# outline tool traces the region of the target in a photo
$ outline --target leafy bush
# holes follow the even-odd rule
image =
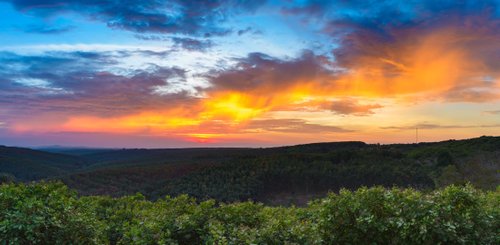
[[[326,197],[312,202],[306,207],[271,207],[251,202],[224,204],[211,200],[199,202],[185,195],[162,198],[153,202],[147,200],[141,195],[113,198],[103,196],[78,198],[75,193],[60,183],[40,183],[36,184],[5,184],[0,187],[0,244],[500,244],[500,187],[496,191],[484,192],[469,186],[450,186],[427,194],[411,189],[386,189],[382,187],[361,188],[356,191],[343,190],[338,194],[331,193]]]
[[[98,221],[93,210],[88,208],[85,203],[78,199],[75,192],[70,190],[62,184],[58,183],[41,183],[28,185],[22,184],[5,184],[0,187],[0,236],[2,244],[67,244],[72,243],[81,244],[104,243],[106,238],[101,234],[103,224]]]
[[[330,244],[471,244],[498,244],[500,238],[498,232],[499,225],[498,206],[498,192],[496,198],[491,198],[469,186],[461,187],[451,186],[426,195],[410,189],[403,190],[399,189],[386,190],[382,188],[362,188],[355,192],[343,191],[338,195],[330,195],[326,198],[315,203],[310,208],[317,210],[313,214],[319,222],[319,229],[324,240]],[[495,211],[487,208],[487,205],[496,205]]]

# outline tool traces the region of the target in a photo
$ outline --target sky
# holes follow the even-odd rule
[[[476,137],[484,135],[500,136],[500,0],[466,1],[404,0],[333,0],[329,1],[255,0],[210,0],[204,1],[182,0],[0,0],[0,144],[31,147],[55,145],[67,146],[147,148],[178,147],[261,147],[332,141],[362,141],[372,143],[415,143],[417,127],[419,141],[433,141]]]

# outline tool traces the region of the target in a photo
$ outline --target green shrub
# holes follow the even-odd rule
[[[187,196],[166,197],[153,202],[147,200],[140,194],[121,198],[99,197],[78,197],[61,183],[39,183],[35,184],[5,184],[0,187],[0,244],[287,244],[500,244],[500,209],[500,187],[496,191],[482,192],[470,186],[451,186],[429,193],[424,193],[410,189],[361,188],[353,192],[345,190],[310,203],[307,207],[271,207],[251,202],[219,204],[212,200],[201,202]]]
[[[70,190],[62,184],[58,183],[42,183],[35,184],[5,184],[0,186],[0,239],[3,244],[83,244],[104,243],[106,240],[102,233],[103,224],[97,220],[94,211],[85,206],[76,196],[75,192]]]
[[[487,244],[498,244],[499,240],[498,228],[498,201],[469,186],[461,187],[451,186],[426,195],[410,189],[403,190],[399,189],[386,190],[382,188],[362,188],[355,192],[343,191],[338,195],[332,195],[313,204],[311,208],[316,210],[313,214],[319,222],[319,229],[324,240],[330,244]]]

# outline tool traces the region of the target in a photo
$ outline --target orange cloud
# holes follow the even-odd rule
[[[477,54],[478,50],[472,45],[484,43],[486,37],[488,43],[498,37],[487,37],[454,29],[440,29],[417,37],[412,35],[390,44],[381,43],[377,46],[358,47],[372,50],[365,50],[362,54],[340,64],[349,65],[346,71],[339,74],[331,71],[322,58],[308,53],[295,60],[283,61],[263,56],[251,56],[234,70],[219,74],[213,78],[214,87],[207,91],[206,97],[188,108],[174,108],[167,110],[144,112],[131,115],[111,118],[97,117],[72,117],[63,126],[63,130],[91,132],[112,132],[129,133],[146,132],[155,134],[168,132],[185,135],[189,138],[211,142],[207,139],[220,137],[205,126],[217,122],[226,126],[221,130],[237,132],[243,130],[247,121],[261,117],[268,112],[278,110],[303,110],[304,105],[314,107],[320,105],[325,109],[343,114],[368,115],[381,106],[377,103],[361,104],[350,97],[375,99],[391,97],[415,99],[414,95],[425,95],[421,98],[441,98],[445,100],[455,96],[454,101],[473,101],[480,97],[492,100],[500,98],[493,88],[498,88],[498,80],[486,81],[481,80],[486,76],[498,76],[497,72]],[[324,108],[325,101],[332,101],[329,108]],[[500,49],[499,45],[489,44],[496,49]],[[487,89],[488,96],[480,91]],[[471,90],[476,92],[475,96],[470,95]]]
[[[499,63],[491,62],[497,58],[495,51],[500,50],[500,35],[472,28],[450,27],[418,32],[418,29],[403,30],[396,33],[396,39],[390,42],[373,40],[357,40],[355,49],[343,48],[353,52],[345,57],[339,57],[336,63],[328,63],[323,56],[317,56],[307,53],[295,60],[283,61],[257,54],[251,55],[234,69],[219,74],[213,79],[214,87],[211,95],[206,100],[234,101],[223,97],[236,93],[239,101],[244,100],[245,110],[240,111],[247,115],[256,116],[265,111],[278,110],[284,107],[293,110],[293,106],[304,100],[311,101],[335,100],[346,97],[354,97],[375,99],[380,98],[397,98],[409,101],[435,99],[446,101],[471,102],[500,100]],[[334,67],[344,69],[340,72],[335,71]]]
[[[482,102],[500,99],[500,64],[495,62],[495,51],[500,50],[500,34],[472,28],[445,27],[421,32],[416,29],[400,30],[393,34],[398,38],[390,41],[378,39],[369,35],[348,37],[343,41],[351,43],[340,47],[346,54],[340,55],[337,49],[335,62],[307,51],[295,59],[283,60],[256,53],[242,59],[231,69],[215,72],[208,77],[213,87],[203,90],[204,98],[190,99],[181,96],[176,102],[175,96],[170,108],[166,100],[157,95],[152,102],[128,112],[114,115],[92,114],[70,115],[66,121],[58,124],[41,125],[26,123],[13,127],[19,130],[36,130],[165,135],[176,135],[190,141],[211,143],[225,137],[222,132],[233,135],[259,131],[286,132],[296,131],[317,132],[321,131],[348,132],[329,125],[310,124],[306,118],[296,118],[302,122],[271,118],[276,121],[263,121],[270,112],[281,111],[325,110],[344,115],[373,115],[382,105],[377,100],[390,98],[394,104],[411,101],[434,100],[461,102]],[[126,97],[119,92],[106,100],[112,104],[117,100],[127,102],[118,104],[126,112],[130,97],[139,101],[147,101],[150,89],[139,87],[142,94],[136,97],[126,84],[121,89],[129,92]],[[177,72],[168,71],[164,76],[137,76],[130,80],[130,84],[146,81],[150,85],[162,84],[164,79]],[[108,84],[121,84],[122,77],[106,75]],[[94,89],[99,97],[106,97],[109,89],[101,93],[96,85]]]
[[[482,36],[478,34],[472,34],[454,29],[441,29],[428,34],[422,33],[418,36],[414,34],[393,43],[383,43],[374,46],[360,47],[375,50],[371,51],[362,51],[363,55],[353,57],[344,62],[349,66],[347,71],[335,84],[333,90],[342,88],[342,94],[372,97],[389,96],[402,96],[423,93],[429,93],[433,95],[443,96],[457,87],[472,88],[498,87],[498,81],[484,83],[481,79],[486,76],[498,75],[498,73],[478,51],[474,45],[497,41],[493,50],[500,50],[500,38],[495,36]],[[463,101],[469,101],[469,97],[463,97]],[[495,98],[500,98],[496,93]]]

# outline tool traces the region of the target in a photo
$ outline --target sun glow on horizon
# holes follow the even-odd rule
[[[158,139],[155,144],[184,142],[188,145],[248,145],[257,144],[270,145],[355,139],[376,142],[411,142],[411,128],[423,126],[430,131],[440,131],[439,135],[427,135],[433,139],[460,138],[483,134],[498,134],[500,125],[500,26],[499,5],[493,1],[431,3],[425,4],[414,2],[402,4],[392,1],[382,1],[371,7],[355,2],[342,4],[335,1],[327,2],[282,3],[258,1],[251,5],[237,4],[237,10],[225,7],[233,6],[231,1],[220,1],[220,8],[213,12],[212,5],[179,3],[180,8],[172,9],[162,2],[140,5],[131,4],[130,9],[116,8],[117,13],[109,12],[105,5],[76,1],[76,9],[70,4],[55,5],[47,9],[42,1],[3,2],[5,16],[13,17],[0,25],[5,31],[1,40],[0,63],[2,67],[0,82],[0,143],[18,140],[22,142],[38,137],[41,142],[69,134],[76,142],[85,135],[109,135],[109,142],[120,142],[125,136]],[[175,13],[182,25],[167,21],[172,17],[152,7],[156,5]]]

